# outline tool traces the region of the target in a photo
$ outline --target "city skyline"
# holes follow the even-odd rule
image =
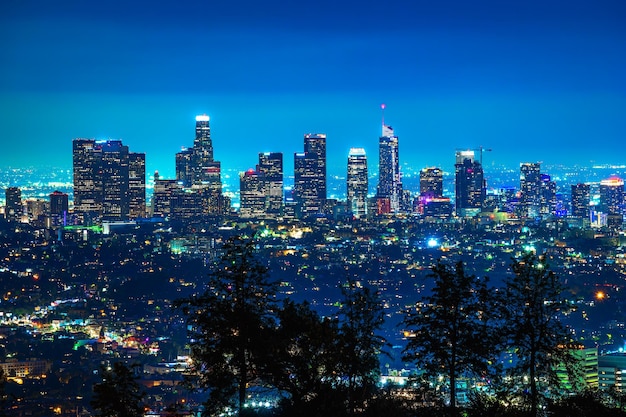
[[[388,104],[386,119],[400,138],[400,164],[415,167],[440,166],[450,172],[454,164],[453,151],[483,146],[494,150],[484,158],[486,169],[493,162],[514,166],[520,163],[541,161],[548,164],[624,163],[623,141],[626,131],[624,70],[626,66],[626,30],[623,25],[626,6],[619,2],[526,2],[514,5],[495,1],[430,3],[426,2],[357,2],[287,4],[277,1],[206,5],[196,1],[174,6],[145,2],[93,4],[75,1],[57,3],[8,1],[0,5],[0,36],[5,54],[0,76],[0,102],[5,110],[0,117],[0,132],[4,143],[0,166],[70,166],[71,142],[74,138],[119,139],[146,154],[147,175],[158,170],[164,178],[175,178],[173,155],[194,138],[190,122],[197,113],[211,115],[216,159],[221,161],[225,170],[245,171],[255,166],[258,152],[299,152],[303,134],[318,132],[327,134],[328,175],[345,174],[345,160],[351,147],[363,147],[368,155],[376,155],[381,116],[380,103]],[[292,172],[291,159],[286,157],[285,173]]]

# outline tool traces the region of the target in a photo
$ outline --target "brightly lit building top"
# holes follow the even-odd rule
[[[363,148],[350,148],[349,152],[349,156],[365,156],[366,154],[365,149]]]
[[[624,184],[624,180],[616,176],[611,176],[611,177],[607,179],[601,180],[601,185],[606,186],[616,187],[617,186],[623,186]]]
[[[202,115],[197,115],[196,118],[196,122],[208,122],[210,118],[209,117],[208,115],[204,114]]]
[[[461,150],[456,152],[456,163],[458,164],[462,164],[465,159],[468,159],[473,162],[475,157],[475,154],[473,150]]]

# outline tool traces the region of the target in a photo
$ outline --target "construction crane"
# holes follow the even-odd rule
[[[490,148],[486,148],[481,145],[477,148],[468,149],[466,150],[477,151],[479,152],[479,160],[481,167],[483,163],[483,152],[490,152],[493,150]],[[455,150],[460,151],[465,150],[463,149],[458,148]]]
[[[480,158],[479,160],[482,167],[483,165],[483,152],[490,152],[493,150],[490,148],[484,148],[481,144],[478,148],[474,149],[480,152]]]

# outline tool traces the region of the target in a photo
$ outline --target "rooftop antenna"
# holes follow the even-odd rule
[[[383,127],[385,125],[384,118],[384,111],[386,107],[386,106],[383,102],[380,107],[381,107],[382,119],[382,123]]]

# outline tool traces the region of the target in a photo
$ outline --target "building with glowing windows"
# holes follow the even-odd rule
[[[74,139],[73,145],[74,212],[84,224],[98,223],[104,220],[111,221],[122,221],[145,216],[145,154],[130,153],[128,148],[119,140],[97,141],[93,139]]]
[[[600,182],[600,204],[597,210],[607,215],[607,226],[617,228],[621,226],[623,222],[624,208],[624,180],[615,176],[613,176]]]
[[[366,217],[368,213],[367,199],[368,187],[368,170],[366,153],[363,148],[351,148],[349,152],[347,166],[347,207],[354,217],[359,218]]]
[[[225,200],[222,195],[221,166],[220,162],[215,160],[210,128],[210,119],[208,115],[197,115],[196,119],[194,144],[192,148],[187,148],[176,154],[176,179],[185,187],[202,195],[204,214],[212,215],[223,214],[227,209]]]
[[[378,214],[399,213],[401,200],[403,194],[399,161],[399,141],[391,126],[388,126],[383,123],[382,128],[382,134],[379,140],[379,179],[377,187]]]
[[[557,190],[556,182],[552,181],[550,175],[544,174],[540,174],[540,185],[539,208],[539,213],[543,218],[547,218],[551,216],[556,214],[557,198],[556,194]]]
[[[580,183],[571,185],[571,215],[578,218],[585,219],[589,218],[590,195],[590,185],[588,184]]]
[[[425,168],[420,171],[420,196],[426,199],[438,198],[443,196],[443,171],[439,168],[433,167],[431,168]]]
[[[470,150],[456,152],[455,173],[455,201],[456,215],[460,217],[472,217],[478,214],[482,209],[485,200],[486,190],[482,165],[475,158],[474,151]]]
[[[538,216],[540,212],[541,200],[541,184],[542,186],[540,167],[540,163],[520,163],[520,199],[519,203],[520,213],[520,217],[525,218],[533,218]]]
[[[267,199],[266,192],[266,182],[265,175],[257,171],[251,169],[240,174],[240,207],[239,214],[241,218],[256,218],[263,217],[266,213],[266,203]]]
[[[23,205],[21,195],[21,190],[17,187],[9,187],[5,189],[5,217],[8,221],[19,222],[23,213]]]
[[[264,153],[259,153],[259,162],[257,168],[258,173],[263,175],[264,181],[264,193],[266,198],[265,205],[265,212],[268,216],[273,217],[282,214],[283,208],[283,189],[284,185],[283,156],[282,152],[266,152]]]
[[[326,134],[308,134],[304,136],[304,152],[294,154],[294,181],[293,196],[295,207],[295,215],[300,218],[312,216],[322,213],[327,196],[326,183]]]

